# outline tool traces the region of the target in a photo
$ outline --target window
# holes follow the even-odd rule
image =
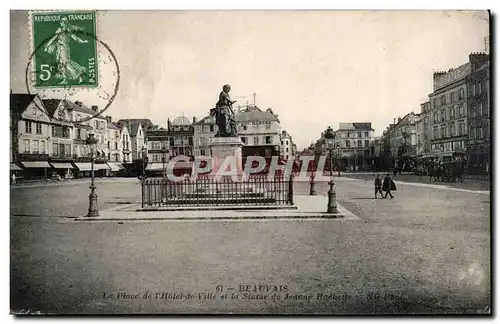
[[[205,150],[203,149],[200,150],[200,155],[204,156],[205,154],[206,156]]]
[[[451,92],[450,95],[450,102],[454,102],[455,100],[455,92]]]
[[[70,144],[66,144],[65,147],[65,155],[67,156],[71,156],[71,146]]]
[[[472,95],[475,96],[476,94],[476,84],[472,84]]]
[[[364,141],[365,147],[369,146],[369,140],[366,140]]]
[[[463,135],[464,133],[465,127],[464,123],[459,123],[459,135]]]
[[[108,149],[112,148],[111,147],[110,141],[107,142]]]
[[[362,142],[363,141],[359,140],[357,142],[358,146],[357,144],[358,147],[362,147]]]
[[[289,152],[289,148],[287,146],[286,151],[287,154]]]
[[[482,82],[478,82],[477,88],[477,92],[479,96],[482,92]]]
[[[242,143],[246,144],[246,137],[241,137],[241,139]]]
[[[459,110],[459,117],[462,117],[464,114],[464,106],[462,105],[460,105]]]
[[[286,141],[286,145],[289,145],[289,141],[287,139]]]
[[[259,145],[259,138],[258,137],[254,137],[254,145]]]
[[[454,109],[455,108],[450,108],[449,111],[449,117],[450,119],[454,119],[455,118]]]
[[[350,137],[350,133],[348,131],[347,133],[347,137],[349,138]]]
[[[214,125],[210,125],[210,132],[214,132]],[[244,129],[246,129],[246,126],[244,126]]]
[[[79,121],[81,118],[81,116],[78,112],[77,115],[77,119],[75,120]]]
[[[95,124],[95,129],[98,130],[99,128],[99,123],[96,119]]]
[[[40,142],[40,153],[43,154],[45,153],[45,142],[46,141],[42,140]]]
[[[142,134],[142,130],[139,130],[139,134],[137,135],[141,136]]]
[[[39,141],[37,140],[33,140],[33,151],[31,152],[36,153],[38,154],[39,152]]]
[[[441,105],[445,105],[446,103],[446,99],[445,95],[441,95],[440,99],[441,101]]]
[[[365,137],[369,137],[369,132],[365,132]]]
[[[449,128],[449,136],[454,136],[454,125],[450,125]]]
[[[483,129],[482,127],[478,127],[479,134],[478,138],[481,139],[483,139],[484,138]]]
[[[444,126],[442,126],[441,129],[441,136],[439,137],[443,138],[446,137],[446,130]]]
[[[105,125],[103,121],[100,121],[100,129],[103,130],[105,129]]]
[[[118,142],[115,142],[115,150],[118,150]]]
[[[477,113],[480,117],[483,113],[483,107],[482,102],[480,102],[477,109]]]
[[[344,142],[346,143],[346,147],[350,147],[350,142],[351,141],[347,140]]]
[[[458,98],[459,100],[464,98],[464,90],[462,87],[459,91],[459,96],[458,94],[459,98]]]
[[[30,140],[26,139],[24,141],[23,139],[24,149],[24,153],[30,153]]]
[[[59,145],[57,143],[53,143],[52,154],[52,155],[57,156],[59,151]]]
[[[32,133],[32,123],[28,121],[25,121],[25,133]]]
[[[433,98],[433,107],[436,108],[437,106],[437,98]]]
[[[42,134],[42,124],[40,123],[36,123],[36,134]]]
[[[266,136],[265,139],[265,143],[268,144],[272,144],[272,137],[270,136]]]
[[[358,132],[358,138],[359,138],[363,137],[361,136],[361,132]]]

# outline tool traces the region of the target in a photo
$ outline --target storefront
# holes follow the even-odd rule
[[[68,179],[72,179],[74,177],[73,172],[74,167],[71,163],[67,162],[50,162],[50,165],[53,167],[52,174],[57,174],[62,178]]]
[[[46,161],[22,161],[21,164],[24,168],[24,178],[28,180],[45,179],[47,179],[48,175],[48,171],[52,168],[48,162]]]

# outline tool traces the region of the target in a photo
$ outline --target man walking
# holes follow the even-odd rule
[[[387,198],[387,195],[391,195],[390,196],[392,200],[393,196],[391,192],[393,189],[395,192],[396,188],[396,187],[392,179],[391,179],[389,174],[387,174],[383,181],[382,188],[382,190],[386,192],[384,198]]]
[[[375,199],[377,199],[377,193],[380,193],[382,199],[384,196],[381,190],[382,184],[382,182],[380,178],[380,174],[379,176],[378,173],[374,181],[375,191]]]

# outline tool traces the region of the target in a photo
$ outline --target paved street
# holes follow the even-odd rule
[[[88,204],[88,182],[78,180],[59,184],[18,186],[11,187],[11,309],[61,313],[272,313],[288,314],[303,313],[487,313],[490,299],[490,194],[482,192],[398,183],[394,199],[373,199],[372,178],[364,179],[336,178],[338,199],[342,205],[357,216],[359,220],[316,219],[312,220],[219,221],[77,222],[69,218],[85,215]],[[140,199],[140,186],[136,179],[98,179],[99,206],[102,210]],[[295,195],[308,195],[308,183],[296,183]],[[327,194],[327,183],[318,183],[316,189],[319,194]]]

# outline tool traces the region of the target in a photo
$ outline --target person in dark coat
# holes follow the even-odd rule
[[[377,193],[380,193],[381,197],[384,198],[384,196],[381,190],[382,184],[382,180],[380,179],[380,175],[377,175],[374,181],[375,191],[375,199],[377,199]]]
[[[387,198],[387,195],[390,195],[391,199],[393,198],[391,191],[396,190],[396,188],[395,184],[392,179],[391,179],[389,174],[387,174],[383,181],[382,188],[382,190],[386,192],[384,198]]]

